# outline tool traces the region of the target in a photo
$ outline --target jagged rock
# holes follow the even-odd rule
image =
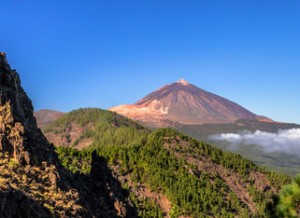
[[[115,207],[117,211],[117,215],[123,217],[127,217],[127,212],[126,205],[122,202],[121,202],[118,200],[117,199],[114,203],[114,207]]]
[[[91,168],[90,174],[93,179],[96,180],[100,181],[101,179],[101,173],[102,169],[101,164],[102,166],[102,160],[101,158],[97,153],[95,149],[92,153],[92,157]]]
[[[0,52],[0,69],[3,70],[1,69],[8,71],[10,70],[10,67],[7,61],[5,52]]]
[[[1,52],[0,55],[0,126],[0,151],[7,151],[21,164],[28,164],[39,165],[42,161],[53,162],[54,147],[49,144],[39,129],[37,128],[36,121],[33,115],[33,107],[31,101],[21,86],[20,78],[16,71],[11,69],[7,61],[5,53]]]
[[[49,175],[49,179],[51,183],[52,187],[56,188],[57,186],[57,175],[55,173],[51,172]]]
[[[124,217],[128,216],[127,210],[129,204],[123,195],[121,187],[113,177],[107,166],[107,163],[104,158],[98,156],[96,152],[93,153],[92,168],[90,175],[77,174],[73,174],[62,166],[55,151],[54,146],[50,144],[37,126],[36,121],[33,115],[33,107],[31,101],[21,86],[20,78],[17,72],[11,69],[6,59],[5,53],[1,52],[0,55],[0,179],[0,217],[7,218],[40,217],[104,217]],[[112,199],[109,197],[111,192],[113,195]],[[136,217],[134,214],[129,217]]]
[[[90,176],[102,194],[108,195],[106,201],[111,202],[114,210],[116,211],[116,217],[136,217],[136,211],[132,207],[126,198],[122,190],[120,182],[112,176],[112,171],[108,168],[106,160],[102,157],[98,156],[97,152],[96,150],[92,152],[92,159]],[[101,205],[101,200],[100,203]]]

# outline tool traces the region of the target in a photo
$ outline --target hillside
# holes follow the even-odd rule
[[[133,121],[118,114],[105,110],[93,108],[87,108],[85,109],[78,109],[66,114],[43,128],[43,131],[49,142],[50,142],[57,146],[61,146],[74,147],[80,149],[96,145],[112,145],[116,144],[123,145],[131,143],[140,143],[144,135],[150,131]]]
[[[189,217],[200,217],[204,216],[215,217],[248,217],[254,214],[267,217],[273,212],[272,195],[278,193],[282,185],[289,181],[290,177],[268,172],[238,155],[223,151],[206,143],[197,141],[171,129],[160,129],[153,132],[130,120],[113,112],[98,109],[88,108],[70,112],[43,129],[46,135],[53,134],[63,136],[69,135],[69,126],[77,125],[83,129],[71,143],[63,145],[56,144],[59,157],[66,168],[75,173],[89,174],[91,170],[91,154],[96,149],[98,154],[106,159],[114,177],[128,191],[130,198],[136,207],[140,217]],[[80,150],[75,148],[87,139],[87,135],[92,142],[83,148],[79,146]]]
[[[34,112],[34,117],[36,118],[37,124],[38,127],[41,128],[50,123],[56,120],[61,117],[64,113],[62,112],[52,110],[48,110],[44,109],[42,110],[41,110]]]
[[[219,123],[232,123],[239,119],[260,120],[267,122],[272,122],[272,120],[262,116],[258,116],[250,111],[235,103],[222,97],[206,91],[195,86],[182,79],[174,83],[166,85],[146,96],[134,104],[130,105],[122,105],[110,108],[109,110],[113,111],[152,127],[164,127],[175,126],[179,124],[189,125]]]
[[[272,196],[278,192],[281,186],[289,181],[289,177],[267,172],[254,164],[238,155],[223,151],[205,143],[194,140],[171,129],[159,129],[148,135],[141,144],[104,146],[97,146],[79,151],[73,148],[63,147],[57,148],[60,158],[65,166],[75,172],[89,172],[90,155],[93,150],[97,149],[98,154],[106,158],[115,177],[129,193],[130,197],[136,206],[140,217],[248,217],[252,216],[269,217],[274,213],[274,206],[272,202]]]

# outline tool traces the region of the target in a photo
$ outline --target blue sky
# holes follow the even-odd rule
[[[32,100],[36,110],[45,108],[67,111],[81,107],[96,107],[105,108],[126,103],[133,103],[157,88],[182,78],[199,87],[227,98],[258,114],[265,115],[280,121],[300,123],[300,103],[299,99],[300,67],[300,1],[257,0],[246,1],[182,0],[125,0],[72,1],[68,0],[51,1],[37,0],[28,1],[14,0],[8,1],[0,0],[1,19],[0,50],[5,51],[12,67],[20,73],[23,86]]]

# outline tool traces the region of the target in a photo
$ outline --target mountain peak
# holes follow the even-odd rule
[[[179,83],[183,85],[189,85],[190,83],[182,78],[180,79],[175,83]]]
[[[253,120],[257,120],[257,115],[237,104],[220,96],[211,93],[192,85],[184,79],[181,79],[176,82],[165,86],[149,94],[134,104],[132,105],[122,105],[110,108],[110,110],[121,114],[134,120],[139,121],[149,126],[160,127],[172,126],[178,124],[196,125],[214,123],[233,123],[237,120],[242,119]]]

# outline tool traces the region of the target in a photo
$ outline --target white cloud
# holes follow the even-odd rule
[[[226,141],[230,143],[234,146],[241,145],[259,145],[263,148],[265,152],[283,152],[291,154],[295,154],[300,156],[300,128],[297,129],[280,130],[276,133],[263,132],[258,130],[253,133],[249,132],[244,132],[240,134],[231,133],[227,133],[216,135],[210,136],[210,139],[218,141]]]

